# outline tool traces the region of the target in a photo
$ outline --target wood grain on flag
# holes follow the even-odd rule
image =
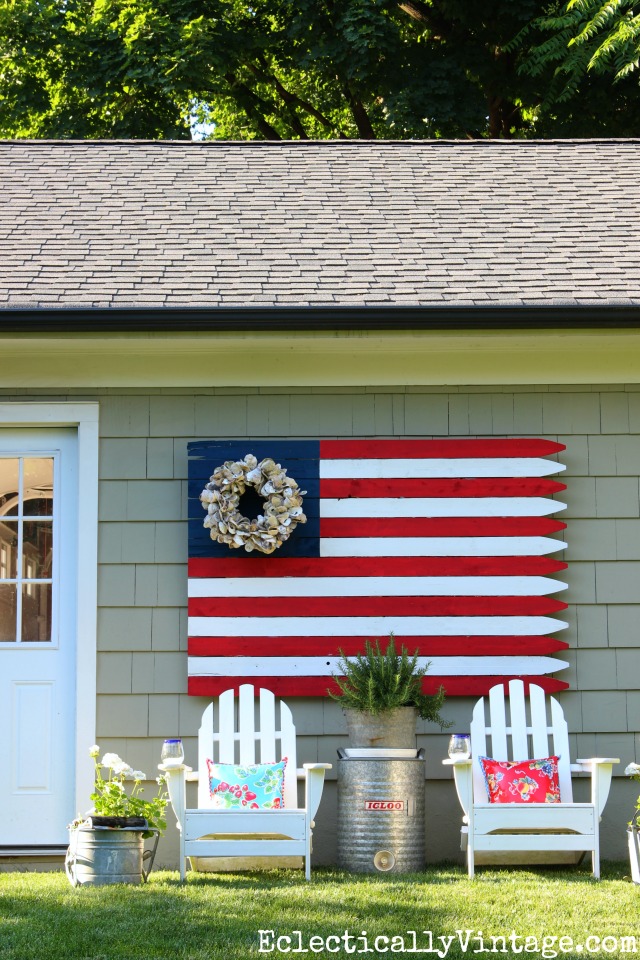
[[[517,677],[534,681],[551,692],[568,685],[550,676],[568,665],[551,655],[568,645],[552,636],[568,624],[556,617],[567,605],[553,597],[567,585],[553,576],[567,566],[555,557],[566,545],[556,536],[566,525],[553,517],[566,506],[551,497],[566,487],[551,477],[565,468],[553,458],[565,446],[543,439],[468,440],[204,441],[189,444],[189,694],[212,695],[248,680],[267,686],[280,695],[325,696],[341,650],[348,656],[363,650],[366,640],[386,640],[390,633],[431,667],[423,684],[428,692],[443,684],[449,696],[485,693],[494,683]],[[232,550],[211,540],[203,525],[205,513],[198,498],[215,467],[227,460],[241,459],[248,453],[279,461],[307,493],[303,502],[308,521],[272,556]],[[256,516],[260,504],[247,499],[246,515]]]

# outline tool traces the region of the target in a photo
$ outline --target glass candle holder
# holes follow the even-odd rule
[[[466,733],[456,733],[451,736],[449,743],[448,754],[451,759],[467,759],[471,756],[470,735]]]
[[[170,761],[178,763],[184,762],[184,750],[182,740],[178,738],[174,739],[165,739],[162,747],[161,758],[163,762]]]

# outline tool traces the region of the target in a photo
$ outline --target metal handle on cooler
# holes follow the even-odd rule
[[[147,882],[148,877],[153,867],[154,862],[159,840],[160,834],[159,829],[154,829],[153,832],[155,836],[155,840],[152,849],[144,851],[143,855],[142,876],[143,882]],[[149,864],[145,871],[144,863],[148,860]]]
[[[71,833],[70,839],[65,858],[65,871],[70,883],[74,887],[78,886],[76,867],[77,857],[77,831],[73,830]],[[72,851],[72,844],[74,848]]]

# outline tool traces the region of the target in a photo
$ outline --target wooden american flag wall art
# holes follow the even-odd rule
[[[430,693],[443,683],[448,696],[485,694],[493,684],[518,676],[553,693],[569,684],[549,676],[569,665],[549,655],[569,646],[551,635],[568,625],[554,616],[568,605],[551,596],[567,586],[552,576],[567,566],[554,556],[567,545],[551,535],[567,526],[551,516],[566,507],[550,496],[566,488],[551,476],[566,468],[551,457],[565,448],[562,444],[542,439],[384,440],[299,441],[204,441],[189,443],[189,623],[188,694],[212,696],[247,681],[266,686],[279,695],[324,696],[337,667],[338,650],[349,656],[364,649],[365,640],[386,639],[392,631],[399,642],[431,664],[423,687]],[[303,509],[309,519],[272,555],[233,550],[212,540],[203,525],[205,515],[199,496],[215,467],[227,460],[241,460],[247,454],[278,461],[306,492]],[[242,497],[239,509],[249,517],[259,514],[260,499],[250,508]]]

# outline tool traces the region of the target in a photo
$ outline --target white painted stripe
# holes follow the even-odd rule
[[[403,479],[426,478],[541,477],[564,471],[567,467],[554,461],[541,458],[456,458],[452,459],[350,459],[319,460],[320,479],[355,479],[374,478]]]
[[[538,616],[476,617],[394,617],[390,616],[354,617],[256,617],[242,616],[243,610],[239,608],[239,617],[189,617],[188,630],[190,636],[267,637],[294,636],[325,637],[336,636],[370,636],[389,635],[392,631],[398,639],[407,636],[474,636],[509,635],[525,636],[546,635],[567,627],[567,623],[554,618]]]
[[[338,658],[330,657],[257,657],[188,657],[189,676],[328,676],[340,673]],[[429,676],[540,675],[555,673],[568,667],[568,663],[551,657],[521,656],[471,657],[447,657],[419,658],[419,667],[429,666]]]
[[[443,538],[433,537],[375,538],[362,538],[320,538],[320,556],[324,558],[335,557],[365,557],[438,556],[523,556],[543,555],[556,552],[566,548],[567,544],[558,539],[543,537],[451,537]]]
[[[328,518],[443,517],[523,517],[544,516],[565,510],[566,504],[546,498],[510,498],[506,497],[494,498],[365,498],[320,499],[320,516]]]
[[[555,579],[538,576],[457,576],[429,577],[390,577],[295,577],[273,578],[193,578],[188,580],[188,596],[192,598],[225,597],[241,598],[296,597],[439,596],[542,596],[567,589],[567,584]]]

